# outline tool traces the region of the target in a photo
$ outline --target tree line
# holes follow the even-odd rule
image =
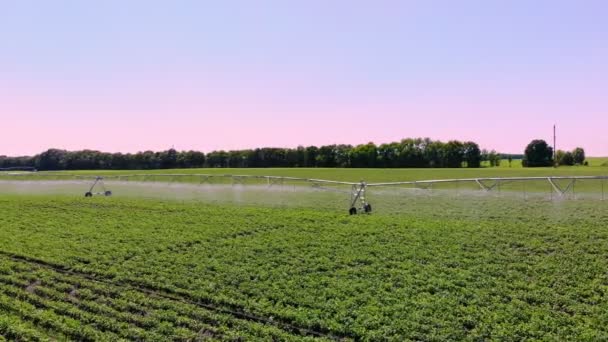
[[[532,141],[527,145],[522,162],[523,167],[536,167],[559,166],[587,165],[585,150],[579,146],[572,151],[557,150],[554,155],[554,149],[545,141],[541,139],[537,139]]]
[[[214,151],[206,154],[198,151],[178,151],[174,149],[158,152],[149,151],[134,153],[108,153],[92,150],[70,151],[55,149],[50,149],[34,156],[24,157],[12,157],[0,156],[0,168],[23,167],[34,167],[39,170],[153,169],[220,167],[242,168],[251,167],[334,167],[357,168],[420,168],[443,167],[458,168],[463,167],[478,168],[483,160],[496,160],[498,155],[495,151],[481,151],[477,143],[453,140],[446,142],[424,138],[409,139],[378,145],[371,143],[356,146],[340,144],[291,148],[262,148],[227,151]]]
[[[586,161],[586,157],[584,149],[578,147],[571,151],[557,150],[555,157],[557,165],[571,166],[576,165],[589,165]]]

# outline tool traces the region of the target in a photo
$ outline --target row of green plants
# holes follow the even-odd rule
[[[306,338],[288,331],[287,326],[319,333],[323,336],[360,340],[472,340],[507,339],[600,340],[608,337],[608,284],[605,276],[606,260],[597,257],[608,253],[608,234],[602,225],[608,217],[597,202],[548,203],[495,201],[455,202],[434,198],[424,202],[411,202],[409,213],[350,217],[331,211],[291,208],[246,207],[129,199],[95,199],[88,201],[70,198],[13,197],[0,200],[1,250],[70,269],[81,274],[112,281],[118,289],[152,291],[179,298],[182,304],[189,301],[260,320],[256,325],[296,339]],[[85,310],[116,320],[130,309],[114,299],[117,289],[110,289],[101,297],[112,298],[110,308]],[[65,310],[55,315],[81,321],[91,319]],[[159,318],[157,326],[141,318],[133,323],[158,328],[166,321]],[[35,292],[38,297],[52,297],[52,292]],[[239,328],[222,324],[228,331],[239,332]],[[34,317],[25,316],[26,322],[37,322]],[[64,294],[67,289],[52,289]]]
[[[295,335],[278,328],[236,318],[228,314],[207,310],[196,305],[161,297],[152,296],[148,293],[81,278],[75,275],[67,275],[26,263],[16,262],[0,257],[0,311],[5,312],[4,320],[0,319],[0,334],[16,340],[45,340],[49,339],[91,341],[143,340],[148,341],[188,341],[204,339],[237,340],[275,340],[310,339],[303,336]]]

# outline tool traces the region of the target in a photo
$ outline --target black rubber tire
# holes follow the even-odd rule
[[[85,197],[92,197],[92,193],[90,192],[86,192],[85,195]]]
[[[112,192],[110,191],[105,191],[104,195],[107,196],[111,196],[112,194]]]
[[[356,215],[357,213],[357,209],[355,207],[351,207],[353,208],[350,208],[349,213],[351,215]]]
[[[370,205],[369,203],[364,206],[364,211],[367,213],[371,213],[372,211],[371,203]]]

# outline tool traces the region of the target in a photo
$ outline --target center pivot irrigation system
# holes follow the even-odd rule
[[[106,178],[122,181],[136,180],[143,181],[156,181],[160,178],[164,181],[179,182],[181,178],[186,178],[199,184],[218,184],[245,185],[252,180],[257,180],[269,188],[289,182],[298,183],[302,185],[308,185],[317,190],[334,191],[348,193],[350,197],[348,212],[352,215],[363,213],[370,214],[373,208],[367,199],[367,193],[372,188],[408,187],[414,189],[431,191],[441,185],[452,185],[452,190],[460,184],[467,184],[478,191],[485,192],[500,192],[502,186],[518,182],[523,185],[524,197],[526,190],[526,182],[539,182],[548,184],[551,198],[566,198],[568,194],[575,196],[575,186],[577,182],[594,180],[600,182],[594,185],[594,190],[604,201],[604,182],[608,180],[608,176],[567,176],[545,177],[514,177],[492,178],[475,178],[390,182],[379,183],[351,182],[291,177],[239,175],[180,174],[179,174],[136,174],[132,175],[108,176]],[[111,191],[105,189],[102,177],[95,177],[91,187],[85,196],[100,195],[111,196]],[[350,190],[339,190],[331,186],[348,186]],[[102,192],[93,192],[93,189],[98,186],[102,187]]]
[[[262,176],[238,175],[193,175],[185,174],[155,175],[134,175],[112,176],[105,177],[106,179],[127,180],[130,178],[143,178],[144,180],[155,177],[169,177],[169,181],[176,181],[181,177],[200,177],[199,184],[216,184],[212,180],[219,177],[224,179],[229,178],[232,185],[245,185],[248,179],[265,179],[267,187],[282,185],[287,181],[305,182],[310,184],[314,188],[319,190],[336,191],[341,191],[334,189],[328,188],[327,185],[346,185],[351,186],[349,214],[354,215],[358,213],[371,213],[372,209],[371,204],[366,201],[366,188],[369,186],[363,181],[356,183],[304,178],[288,177]],[[111,196],[112,192],[105,187],[104,177],[97,176],[94,179],[89,189],[85,194],[85,197],[91,197],[95,195]],[[99,187],[101,191],[93,191]],[[220,182],[220,184],[225,184],[225,182]]]
[[[106,188],[104,181],[135,182],[145,186],[149,183],[177,183],[195,185],[217,185],[237,187],[252,185],[268,189],[276,187],[284,188],[287,184],[295,190],[307,187],[315,190],[337,192],[349,196],[348,211],[350,215],[372,212],[372,206],[369,202],[368,195],[372,188],[380,194],[389,189],[413,190],[442,194],[454,193],[458,195],[463,187],[469,192],[523,194],[524,199],[537,195],[548,196],[552,199],[574,199],[591,197],[605,199],[604,187],[608,176],[568,176],[477,178],[428,180],[377,183],[337,181],[307,178],[267,176],[217,174],[139,174],[96,176],[51,172],[0,173],[1,179],[39,180],[43,179],[56,181],[67,180],[92,181],[84,196],[89,197],[98,195],[111,196],[113,192]],[[200,188],[204,191],[208,188]]]

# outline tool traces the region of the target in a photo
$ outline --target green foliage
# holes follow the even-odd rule
[[[574,165],[574,161],[573,154],[570,152],[566,152],[562,150],[558,150],[556,153],[556,160],[558,165],[563,166],[570,166]]]
[[[583,148],[578,147],[574,149],[572,153],[573,157],[573,160],[574,164],[579,165],[583,165],[585,161],[586,157],[585,152]]]
[[[544,140],[533,140],[526,148],[524,158],[521,164],[525,167],[545,167],[553,165],[553,148],[548,145]]]
[[[476,168],[480,166],[481,157],[478,144],[471,142],[462,142],[454,140],[447,143],[418,138],[416,139],[404,139],[400,142],[394,142],[377,146],[373,143],[355,146],[347,145],[332,145],[289,148],[257,148],[252,150],[214,151],[206,154],[194,151],[185,151],[179,152],[173,149],[160,152],[145,151],[134,154],[110,153],[89,150],[71,151],[51,149],[33,157],[12,157],[0,156],[0,168],[33,166],[42,171],[65,170],[169,169],[174,168],[193,168],[206,166],[211,168],[280,167],[340,167],[369,168],[378,167],[387,168],[410,167],[444,167],[461,168],[464,162],[468,168]]]
[[[556,160],[558,165],[562,166],[585,165],[589,164],[585,164],[586,158],[584,149],[577,147],[572,152],[559,150],[556,153]]]
[[[608,287],[606,280],[608,237],[604,224],[608,218],[604,202],[575,201],[560,203],[492,199],[452,200],[438,198],[409,200],[400,212],[353,217],[324,209],[253,207],[136,199],[96,198],[1,196],[0,207],[0,334],[12,339],[93,340],[303,340],[307,339],[380,340],[602,340],[608,339]],[[304,330],[318,332],[321,336],[307,336]]]
[[[350,150],[350,165],[353,167],[375,167],[378,159],[378,152],[375,144],[371,143],[363,145],[359,145],[355,147]]]
[[[499,167],[501,163],[501,158],[502,158],[501,154],[500,154],[494,150],[489,151],[485,150],[482,153],[481,158],[483,161],[487,161],[490,167]]]
[[[448,143],[444,145],[443,157],[445,166],[452,168],[457,168],[461,167],[464,159],[464,145],[458,141],[453,140],[448,142]]]
[[[463,145],[463,154],[464,160],[468,168],[479,168],[481,164],[481,151],[477,143],[471,142],[465,142]]]

